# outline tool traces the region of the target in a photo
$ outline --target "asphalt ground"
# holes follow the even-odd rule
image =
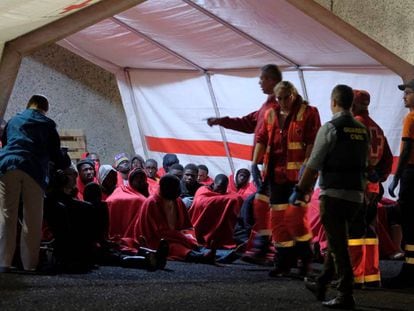
[[[30,275],[10,273],[0,273],[0,310],[130,310],[304,310],[326,310],[304,286],[303,281],[293,278],[268,278],[269,268],[237,261],[230,265],[217,266],[169,261],[165,270],[149,272],[145,270],[116,267],[101,267],[87,274],[64,274],[52,276],[42,275]],[[367,289],[354,291],[357,303],[357,310],[414,310],[414,288],[401,290]],[[384,277],[389,277],[398,274],[402,261],[381,261],[381,270]],[[333,289],[328,292],[328,297],[332,297],[336,294]],[[320,265],[315,264],[314,269],[320,269]]]

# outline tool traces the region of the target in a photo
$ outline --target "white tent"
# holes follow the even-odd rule
[[[166,0],[131,1],[13,1],[18,2],[54,5],[52,12],[60,12],[66,7],[55,5],[59,2],[78,7],[93,5],[24,36],[10,41],[6,47],[0,67],[0,72],[14,72],[7,69],[4,60],[14,49],[24,55],[32,50],[34,38],[51,41],[50,27],[54,27],[56,39],[61,46],[116,74],[135,151],[140,154],[160,160],[164,153],[177,153],[182,163],[194,162],[206,164],[214,174],[220,172],[229,173],[235,166],[246,165],[250,157],[252,136],[216,127],[210,129],[203,119],[212,116],[241,116],[259,108],[265,98],[257,84],[258,67],[272,62],[282,67],[284,79],[292,81],[298,88],[300,93],[319,109],[323,121],[330,119],[329,96],[333,86],[340,83],[367,90],[372,94],[371,111],[374,118],[383,126],[395,155],[398,148],[402,117],[405,113],[401,93],[395,86],[413,73],[413,67],[347,24],[313,1],[291,0]],[[8,85],[0,76],[0,88]],[[92,25],[74,33],[88,24]],[[0,39],[11,40],[13,36]],[[36,22],[27,25],[41,25]]]

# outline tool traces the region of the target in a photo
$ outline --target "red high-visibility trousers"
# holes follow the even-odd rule
[[[353,269],[354,277],[354,283],[358,285],[365,284],[369,286],[369,283],[373,284],[379,282],[380,282],[379,255],[378,242],[378,238],[363,238],[359,239],[349,239],[348,242],[349,248],[349,252]]]
[[[288,232],[296,241],[308,241],[312,238],[310,226],[307,216],[307,209],[308,205],[304,202],[299,206],[289,204],[285,212],[284,218]]]
[[[352,266],[354,277],[354,283],[357,284],[362,285],[364,282],[365,260],[365,251],[364,238],[360,238],[356,239],[348,239],[348,248]]]
[[[254,218],[255,222],[252,228],[258,235],[270,235],[271,231],[270,230],[270,222],[269,201],[269,197],[263,194],[257,193],[254,199],[253,204],[253,210]]]
[[[366,250],[365,255],[364,282],[367,285],[374,283],[381,281],[380,275],[379,262],[379,242],[378,238],[365,238],[365,246]]]

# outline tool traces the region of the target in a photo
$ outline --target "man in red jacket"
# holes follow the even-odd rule
[[[351,110],[355,119],[366,126],[370,134],[369,166],[368,177],[368,181],[365,193],[366,222],[367,228],[365,237],[358,236],[353,233],[353,226],[350,227],[349,237],[348,241],[349,245],[349,249],[354,275],[354,284],[358,287],[363,285],[368,286],[380,286],[379,256],[378,241],[375,226],[375,221],[377,213],[377,205],[380,198],[380,193],[384,193],[381,188],[381,182],[385,181],[391,171],[393,159],[388,143],[380,126],[369,116],[368,107],[370,100],[370,95],[367,91],[361,90],[354,90],[354,98]]]
[[[234,130],[250,134],[254,133],[254,137],[253,146],[255,146],[257,141],[257,134],[264,121],[264,114],[269,108],[273,108],[277,106],[277,101],[273,92],[274,87],[282,80],[282,74],[279,68],[273,64],[269,64],[262,67],[260,77],[259,84],[264,94],[268,95],[267,99],[260,109],[242,117],[220,117],[222,118],[212,117],[207,119],[208,126],[219,125],[225,128]],[[249,261],[260,262],[261,258],[265,258],[268,251],[270,241],[269,212],[268,202],[263,196],[258,193],[254,200],[253,205],[255,223],[253,229],[257,234],[254,239],[253,246],[253,255]],[[258,163],[262,163],[262,159],[258,159]]]

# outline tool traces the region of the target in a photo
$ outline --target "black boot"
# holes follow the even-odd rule
[[[155,255],[156,265],[156,269],[164,269],[166,265],[167,259],[169,252],[169,244],[167,240],[161,239],[157,250],[152,249],[145,247],[140,247],[137,253],[138,256],[143,256],[145,257],[150,255],[148,254],[153,254],[154,257]]]
[[[316,281],[312,281],[306,278],[304,279],[305,285],[305,287],[314,294],[318,301],[324,301],[326,296],[327,286],[320,283],[321,282]]]
[[[294,260],[295,259],[293,247],[276,247],[276,251],[274,259],[274,269],[273,269],[269,272],[269,276],[272,277],[279,277],[288,276],[290,273],[291,268]]]
[[[305,241],[303,242],[296,242],[295,248],[296,252],[296,256],[300,259],[300,265],[298,266],[299,270],[299,275],[301,278],[305,278],[308,274],[310,270],[310,265],[312,261],[313,255],[310,243],[310,241]]]

